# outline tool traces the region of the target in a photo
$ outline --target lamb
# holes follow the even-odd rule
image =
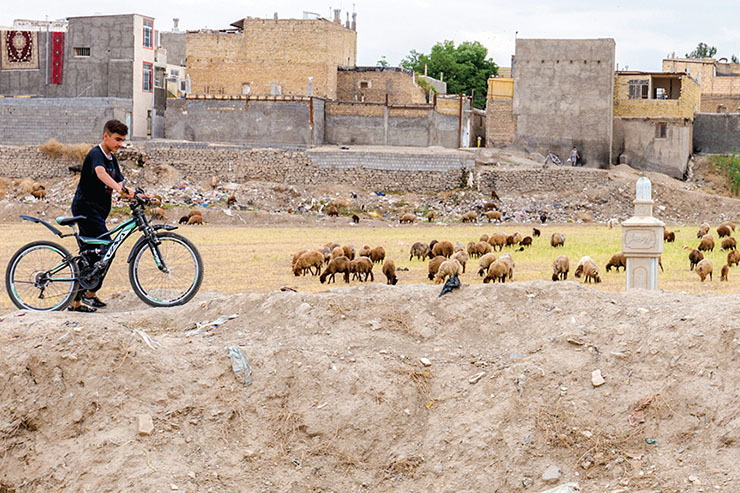
[[[452,243],[448,241],[443,241],[435,244],[432,249],[432,253],[436,256],[440,255],[449,258],[454,254],[454,248]]]
[[[347,246],[343,246],[342,249],[344,253],[344,257],[345,256],[351,260],[355,260],[355,250],[352,244]]]
[[[332,259],[329,263],[320,277],[320,282],[323,284],[328,279],[327,284],[332,281],[336,282],[335,277],[335,273],[343,273],[344,277],[345,283],[349,283],[350,279],[350,261],[346,256],[341,256]]]
[[[323,253],[317,250],[303,252],[293,263],[292,269],[295,276],[305,275],[307,271],[314,275],[318,275],[324,262],[324,257]]]
[[[470,222],[475,222],[477,218],[477,213],[473,211],[470,211],[462,215],[461,220],[463,223]]]
[[[731,251],[727,254],[727,264],[731,266],[734,264],[736,267],[740,262],[740,251],[735,250]]]
[[[190,218],[187,216],[183,216],[178,220],[179,224],[187,224]]]
[[[412,246],[410,250],[410,254],[409,261],[413,260],[413,257],[417,257],[418,259],[423,260],[430,254],[430,250],[427,244],[420,242],[415,242]]]
[[[201,216],[202,216],[202,214],[199,210],[195,209],[188,211],[187,217],[190,218],[196,215]]]
[[[531,246],[533,241],[532,237],[528,236],[527,236],[523,238],[522,239],[519,243],[520,246],[525,247]]]
[[[721,238],[726,237],[730,237],[732,233],[731,229],[726,225],[721,225],[717,227],[717,233],[720,239]]]
[[[723,239],[721,245],[721,250],[733,250],[737,249],[737,244],[736,239],[732,237],[728,237]]]
[[[734,233],[736,225],[731,221],[726,221],[720,224],[722,225],[719,226],[726,226],[732,230]]]
[[[447,260],[444,256],[437,256],[430,260],[428,267],[428,276],[429,280],[433,280],[438,271],[441,264]]]
[[[387,280],[387,284],[393,285],[397,284],[398,279],[396,275],[396,270],[394,262],[392,259],[387,259],[384,263],[382,271],[385,276]]]
[[[576,278],[580,278],[584,271],[585,265],[588,262],[594,263],[591,257],[589,256],[583,256],[579,261],[578,263],[574,274]]]
[[[551,246],[553,247],[564,246],[565,239],[565,235],[560,233],[553,233],[551,237]]]
[[[355,214],[352,215],[352,220],[354,224],[358,224],[360,220],[359,216],[358,216]]]
[[[150,221],[157,220],[166,220],[166,217],[164,209],[158,207],[156,208],[150,209],[151,216]]]
[[[509,266],[504,260],[498,259],[489,266],[487,273],[483,280],[484,283],[494,282],[498,281],[502,283],[505,283],[508,274]]]
[[[569,261],[568,257],[564,255],[559,255],[553,263],[553,272],[552,281],[567,280],[567,276],[569,271]]]
[[[579,278],[579,274],[583,274],[584,276],[584,282],[588,283],[592,281],[596,283],[600,283],[601,281],[598,270],[598,267],[594,261],[589,257],[587,256],[582,258],[576,270],[575,276]],[[581,269],[579,273],[579,268]]]
[[[454,253],[456,253],[460,251],[464,251],[465,249],[461,241],[456,241],[454,245]]]
[[[522,240],[521,234],[517,232],[514,233],[514,234],[507,236],[506,242],[506,246],[510,246],[514,245],[518,243]]]
[[[488,241],[494,251],[498,246],[498,250],[501,251],[505,245],[507,237],[505,233],[501,233],[497,232],[492,235],[491,236]]]
[[[493,220],[501,222],[502,220],[502,216],[500,212],[496,211],[486,211],[488,212],[484,212],[484,214],[487,218],[489,223]]]
[[[498,207],[496,203],[494,202],[485,202],[484,205],[484,209],[485,211],[489,211],[498,210]]]
[[[203,217],[200,215],[194,215],[189,218],[187,224],[190,225],[198,224],[203,225],[204,223]]]
[[[292,262],[291,264],[293,268],[300,257],[303,254],[309,251],[310,250],[305,249],[301,249],[292,256]]]
[[[533,228],[533,232],[532,236],[535,237],[540,237],[541,235],[541,231],[539,229],[535,228]]]
[[[42,199],[46,198],[47,193],[46,192],[45,186],[39,183],[34,183],[33,188],[31,192],[31,195],[37,199]]]
[[[606,265],[606,272],[610,272],[611,268],[614,267],[618,273],[621,266],[626,271],[626,258],[623,252],[619,252],[621,253],[614,254]]]
[[[435,215],[435,211],[431,210],[425,215],[429,223],[430,222],[434,219]]]
[[[368,277],[370,277],[370,281],[374,281],[374,276],[372,272],[373,265],[374,265],[370,259],[366,257],[360,257],[350,261],[350,273],[353,274],[353,279],[357,279],[362,282],[363,280],[362,276],[364,273],[364,281],[368,281]]]
[[[713,251],[715,244],[713,238],[710,234],[707,234],[702,237],[700,244],[697,249],[701,251]]]
[[[439,284],[445,281],[449,277],[456,275],[460,275],[462,271],[462,266],[457,260],[453,258],[445,261],[441,264],[434,279],[435,284]]]
[[[507,276],[509,280],[513,280],[513,270],[515,266],[514,261],[510,254],[507,253],[500,256],[498,260],[505,262],[508,266]]]
[[[373,263],[381,263],[384,261],[385,257],[385,251],[383,247],[382,246],[378,246],[378,247],[372,249],[370,253],[370,259],[371,259]]]
[[[371,247],[368,245],[364,245],[358,252],[358,257],[370,257]]]
[[[237,200],[235,194],[230,194],[232,195],[229,195],[226,202],[228,208],[236,204]]]
[[[345,256],[344,251],[344,250],[341,246],[337,246],[331,249],[331,259],[337,258],[337,257],[341,256]]]
[[[483,234],[479,239],[479,241],[483,241],[488,242],[489,238],[490,237],[486,234]]]
[[[696,265],[705,257],[698,249],[693,249],[689,254],[690,266],[690,270],[693,270]],[[690,247],[684,244],[683,249],[688,251]],[[728,263],[730,263],[729,256],[732,252],[728,255]],[[739,256],[740,258],[740,253]]]
[[[334,242],[330,242],[325,245],[325,246],[332,250],[337,247],[338,247],[342,246],[338,243]]]
[[[713,265],[710,259],[706,258],[698,263],[695,270],[699,276],[702,283],[705,279],[708,275],[712,282],[712,277]]]
[[[338,217],[339,215],[337,208],[333,205],[328,205],[326,213],[328,217]]]
[[[409,213],[405,213],[400,217],[399,222],[402,224],[407,223],[411,224],[415,222],[416,218],[417,217],[413,214]]]
[[[705,223],[703,223],[700,227],[697,233],[697,238],[701,238],[705,236],[705,235],[709,233],[710,228],[709,224]]]
[[[488,253],[484,255],[479,259],[479,266],[480,268],[478,272],[478,276],[484,276],[491,264],[496,261],[496,256],[492,253]]]
[[[478,256],[478,252],[476,246],[476,242],[475,242],[470,241],[467,245],[467,252],[470,257],[476,257]]]
[[[480,257],[485,255],[491,252],[492,248],[490,244],[486,242],[480,241],[475,245],[476,255],[476,256]]]
[[[462,273],[465,273],[466,268],[466,264],[469,258],[468,254],[466,252],[462,251],[457,251],[453,257],[455,259],[461,264],[462,268]]]
[[[671,231],[667,231],[664,227],[664,242],[671,243],[675,241],[675,232]]]
[[[724,265],[721,270],[721,277],[720,281],[728,281],[729,266],[728,265]]]

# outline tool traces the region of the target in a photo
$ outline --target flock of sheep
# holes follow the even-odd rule
[[[478,276],[483,278],[483,283],[512,281],[515,267],[513,252],[522,251],[533,244],[534,239],[541,236],[540,230],[534,227],[531,235],[523,236],[518,232],[511,234],[496,232],[490,235],[484,234],[476,241],[470,241],[466,246],[461,242],[442,241],[416,242],[410,247],[409,260],[429,260],[427,265],[428,279],[438,284],[453,276],[458,276],[466,272],[468,261],[473,258],[478,259]],[[368,244],[356,251],[354,246],[330,242],[316,250],[303,249],[295,253],[292,260],[292,271],[295,276],[311,274],[319,277],[320,283],[336,281],[335,274],[342,274],[347,284],[352,278],[361,281],[374,281],[373,268],[375,264],[382,264],[382,270],[388,284],[397,284],[395,261],[386,258],[386,250],[381,246],[371,248]],[[708,224],[702,224],[697,235],[701,240],[696,250],[684,245],[683,249],[689,250],[690,270],[695,270],[702,282],[708,277],[712,279],[713,266],[711,260],[704,257],[702,252],[713,251],[715,244]],[[727,261],[721,272],[721,280],[726,281],[730,265],[740,265],[740,253],[736,247],[736,241],[731,235],[736,225],[726,222],[717,227],[717,233],[722,240],[720,249],[728,250]],[[601,283],[601,276],[599,267],[590,256],[583,256],[576,265],[574,275],[585,282]],[[553,261],[552,281],[566,280],[570,271],[570,260],[566,255],[560,255]],[[608,273],[613,267],[618,273],[620,268],[626,271],[626,260],[624,252],[613,254],[605,268]],[[566,239],[564,234],[556,232],[550,236],[550,246],[554,249],[564,246]],[[675,232],[664,230],[664,242],[669,243],[675,242]],[[659,258],[659,268],[663,270],[662,259]],[[504,248],[509,248],[511,253],[503,253]]]

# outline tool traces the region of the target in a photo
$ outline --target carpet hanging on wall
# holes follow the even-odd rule
[[[0,31],[0,69],[4,70],[35,69],[39,69],[38,56],[38,32],[9,30],[11,31]]]
[[[50,84],[62,84],[63,67],[64,57],[64,32],[51,32],[51,48],[50,57],[51,77]]]

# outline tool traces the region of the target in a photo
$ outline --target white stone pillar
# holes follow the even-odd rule
[[[623,231],[622,248],[626,258],[626,289],[648,289],[655,290],[659,289],[658,280],[659,258],[663,251],[663,239],[664,223],[653,217],[653,205],[651,183],[648,178],[642,177],[637,181],[636,188],[635,211],[633,217],[622,223]]]

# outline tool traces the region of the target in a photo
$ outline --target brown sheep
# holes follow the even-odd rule
[[[734,251],[730,251],[727,255],[727,264],[731,266],[734,264],[736,267],[740,262],[740,252],[736,250],[732,250]]]
[[[314,275],[318,275],[322,266],[324,261],[324,257],[322,252],[315,250],[306,252],[300,255],[293,265],[292,269],[295,276],[305,275],[307,271]]]
[[[227,207],[230,207],[236,204],[237,200],[236,196],[233,194],[232,194],[228,196],[227,201],[226,200]]]
[[[664,227],[664,242],[671,243],[675,241],[675,232],[671,231],[667,231]]]
[[[712,282],[712,277],[713,265],[710,259],[705,258],[698,263],[696,267],[695,271],[699,276],[703,283],[705,279],[708,275]]]
[[[462,266],[457,260],[453,258],[445,261],[441,264],[434,278],[434,283],[439,284],[445,281],[448,277],[452,277],[454,274],[459,276],[462,272]]]
[[[347,245],[349,246],[343,246],[342,248],[344,255],[345,256],[351,260],[355,260],[355,250],[353,246],[351,245]]]
[[[693,270],[696,265],[705,257],[699,250],[694,249],[689,252],[690,270]],[[683,247],[684,250],[688,250],[691,248],[685,244]],[[729,253],[728,256],[728,263],[730,263],[729,260]]]
[[[429,223],[430,222],[434,219],[435,215],[435,211],[431,210],[425,215]]]
[[[324,246],[319,249],[319,251],[321,251],[324,256],[324,262],[327,263],[331,260],[331,251],[328,246]]]
[[[496,203],[492,202],[485,202],[484,206],[484,210],[487,211],[498,210],[498,207]]]
[[[496,261],[496,257],[494,253],[489,253],[482,256],[479,260],[479,267],[478,276],[484,276],[491,264]]]
[[[417,217],[413,214],[409,213],[405,213],[400,217],[399,222],[402,224],[407,223],[411,224],[415,222]]]
[[[703,251],[713,251],[715,246],[713,237],[709,233],[708,235],[703,236],[699,246],[697,248],[698,250]]]
[[[344,256],[344,249],[340,246],[338,246],[331,249],[331,260],[340,256]]]
[[[381,263],[384,261],[385,257],[385,251],[383,247],[382,246],[378,246],[378,247],[372,249],[370,253],[370,259],[371,259],[373,263]]]
[[[387,259],[384,263],[382,271],[385,276],[387,280],[387,284],[393,285],[397,284],[398,279],[396,275],[396,270],[394,262],[392,259]]]
[[[374,281],[374,276],[372,272],[373,264],[371,260],[367,257],[360,257],[350,261],[350,272],[353,276],[352,277],[353,279],[357,279],[362,282],[363,280],[363,273],[364,275],[364,281],[367,281],[369,276],[371,282]]]
[[[729,226],[723,225],[721,225],[717,227],[717,233],[719,237],[720,238],[732,236],[731,235],[732,232]]]
[[[333,205],[329,205],[326,211],[326,215],[329,217],[338,217],[339,215],[337,208]]]
[[[728,281],[729,266],[728,265],[724,265],[721,270],[721,277],[720,281]]]
[[[522,238],[521,234],[519,232],[515,232],[514,234],[507,236],[506,242],[506,246],[512,246],[517,244],[521,242]]]
[[[726,221],[722,223],[721,222],[720,226],[725,226],[729,228],[734,232],[735,230],[736,225],[731,221]]]
[[[567,280],[567,276],[569,271],[569,261],[568,256],[562,255],[557,257],[553,263],[553,272],[552,281]]]
[[[579,261],[578,263],[574,274],[576,278],[580,278],[583,273],[585,263],[591,261],[589,262],[593,262],[592,258],[589,256],[583,256]]]
[[[155,194],[150,200],[150,204],[155,207],[160,207],[164,201],[162,196],[158,194]]]
[[[183,216],[178,220],[179,224],[187,224],[190,218],[187,216]]]
[[[477,213],[473,211],[470,211],[462,215],[461,220],[463,223],[470,222],[475,222],[477,218]]]
[[[728,237],[723,239],[721,245],[721,250],[733,250],[737,249],[737,244],[736,239],[732,237]]]
[[[438,243],[438,240],[434,239],[436,240],[432,240],[429,244],[429,247],[430,251],[433,249],[434,245]]]
[[[551,246],[554,247],[564,246],[565,239],[565,235],[560,233],[553,233],[551,237]]]
[[[428,267],[428,276],[429,280],[433,280],[438,271],[440,266],[447,259],[443,256],[436,256],[429,262]]]
[[[457,251],[453,257],[453,259],[455,259],[461,264],[462,268],[462,273],[465,273],[466,269],[466,264],[469,258],[468,254],[466,252],[462,251]]]
[[[189,211],[187,215],[188,218],[195,216],[195,215],[202,216],[202,215],[201,211],[194,209],[190,211]]]
[[[508,268],[507,276],[509,280],[513,280],[513,270],[515,266],[514,261],[510,254],[507,253],[500,256],[498,260],[500,260],[504,262],[508,265],[509,269]]]
[[[293,255],[292,260],[292,264],[290,265],[294,266],[301,255],[309,251],[308,249],[301,249]]]
[[[471,241],[467,244],[467,248],[466,250],[469,256],[472,257],[477,257],[478,255],[476,245],[476,243]]]
[[[352,220],[354,224],[358,224],[360,220],[359,216],[358,216],[355,214],[352,215]]]
[[[335,277],[335,273],[343,273],[344,277],[345,283],[349,283],[350,269],[350,261],[347,257],[341,256],[332,259],[329,263],[320,277],[320,281],[322,284],[325,282],[329,283],[333,281],[336,282]]]
[[[699,228],[698,232],[697,233],[697,238],[701,238],[708,234],[710,230],[710,225],[706,223],[703,223]]]
[[[520,240],[519,245],[523,247],[527,247],[531,246],[533,241],[532,237],[528,236],[525,237]]]
[[[204,223],[203,217],[200,215],[195,215],[190,217],[187,223],[188,225],[192,225],[197,224],[203,225]]]
[[[448,241],[443,241],[435,244],[432,249],[433,256],[443,256],[449,259],[454,253],[454,247],[452,243]]]
[[[479,241],[483,241],[488,242],[489,238],[490,237],[486,234],[483,234],[479,239]]]
[[[34,183],[33,186],[33,190],[31,191],[31,195],[36,198],[38,199],[42,199],[46,198],[47,193],[46,192],[45,186],[39,183]]]
[[[480,257],[492,251],[492,248],[490,244],[486,242],[480,241],[475,245],[476,257]]]
[[[611,268],[614,267],[618,273],[621,266],[626,271],[626,258],[623,252],[619,252],[621,253],[614,254],[606,265],[606,272],[610,272]]]
[[[342,246],[338,243],[334,242],[330,242],[325,245],[325,246],[332,250],[337,247],[338,247]]]
[[[410,254],[409,261],[416,257],[421,260],[423,260],[430,254],[430,250],[427,244],[420,242],[415,242],[412,246],[410,250]]]
[[[584,282],[591,282],[600,283],[601,281],[599,276],[598,267],[594,261],[589,256],[585,256],[580,259],[575,272],[575,277],[579,279],[582,274],[584,277]]]
[[[541,231],[539,229],[535,228],[533,228],[533,232],[532,236],[535,237],[540,237],[541,235]]]
[[[498,250],[501,251],[505,245],[507,237],[505,233],[501,233],[497,232],[492,235],[491,236],[488,241],[494,251],[498,246]]]
[[[368,245],[364,245],[358,252],[357,256],[360,257],[370,257],[371,247]]]
[[[483,280],[484,283],[494,282],[499,281],[497,282],[505,283],[508,273],[509,269],[509,265],[504,260],[498,259],[489,266],[487,273]]]
[[[489,223],[490,222],[493,221],[492,220],[501,222],[502,220],[502,216],[500,212],[496,211],[488,211],[483,214],[487,217]]]

